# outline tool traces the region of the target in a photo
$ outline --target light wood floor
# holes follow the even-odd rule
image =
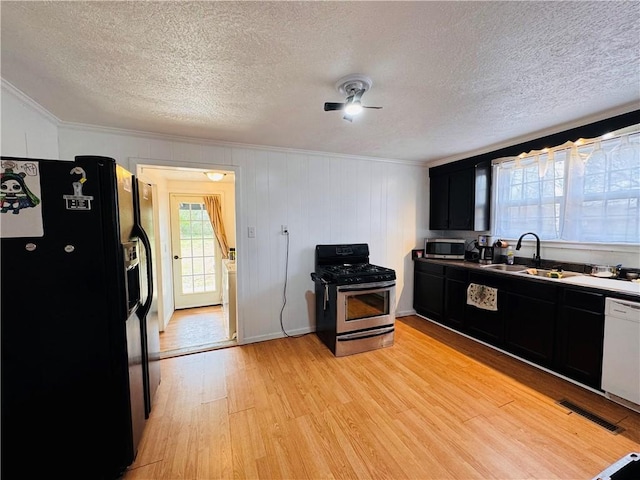
[[[640,415],[609,400],[415,316],[399,318],[394,346],[336,359],[313,333],[299,338],[287,338],[162,360],[162,382],[134,464],[123,478],[127,480],[262,478],[275,479],[357,478],[362,479],[589,479],[632,451],[640,451]],[[564,398],[626,429],[617,435],[555,403]]]
[[[164,332],[160,332],[160,344],[161,358],[165,358],[197,352],[207,351],[216,348],[225,347],[237,343],[228,339],[228,331],[224,321],[222,306],[210,306],[206,307],[176,310]]]

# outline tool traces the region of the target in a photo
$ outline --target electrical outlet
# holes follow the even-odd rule
[[[255,238],[256,234],[256,228],[253,226],[249,226],[248,229],[248,237],[251,238]]]
[[[281,225],[281,234],[284,235],[288,234],[288,229],[287,225]]]

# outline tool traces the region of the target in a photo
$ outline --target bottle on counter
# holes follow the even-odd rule
[[[234,261],[236,260],[236,249],[234,248],[230,248],[229,251],[229,260]]]
[[[507,264],[512,265],[514,264],[514,252],[512,247],[510,245],[507,249],[507,255],[506,253],[507,259]]]

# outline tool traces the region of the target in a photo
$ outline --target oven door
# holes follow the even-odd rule
[[[349,285],[342,285],[337,287],[337,300],[336,331],[338,335],[355,331],[390,325],[395,325],[395,281],[382,282],[368,283]]]

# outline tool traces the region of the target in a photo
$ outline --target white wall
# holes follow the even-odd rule
[[[171,238],[169,205],[167,185],[167,180],[160,176],[136,171],[140,179],[144,182],[154,185],[153,193],[154,213],[154,228],[155,250],[154,266],[156,271],[156,278],[157,304],[160,332],[164,331],[169,322],[174,311],[172,268],[170,241],[166,240]],[[152,171],[147,169],[148,173]]]
[[[1,137],[0,152],[2,156],[8,156],[32,158],[55,159],[59,158],[57,128],[58,120],[37,104],[23,95],[6,82],[2,80],[1,89]]]
[[[59,129],[60,156],[69,158],[82,154],[111,156],[129,170],[142,163],[172,165],[207,168],[225,167],[236,172],[236,228],[239,342],[246,343],[281,337],[280,316],[283,300],[287,238],[280,234],[280,226],[286,223],[290,232],[288,278],[283,323],[288,334],[315,331],[313,284],[309,276],[314,268],[315,244],[364,242],[370,244],[370,262],[392,268],[397,272],[397,309],[399,315],[412,313],[413,267],[410,257],[411,250],[421,243],[426,231],[427,211],[421,199],[426,198],[427,170],[423,166],[403,162],[302,152],[283,149],[264,149],[233,145],[229,146],[108,129],[61,125]],[[256,228],[256,238],[248,238],[247,229],[250,225]]]

